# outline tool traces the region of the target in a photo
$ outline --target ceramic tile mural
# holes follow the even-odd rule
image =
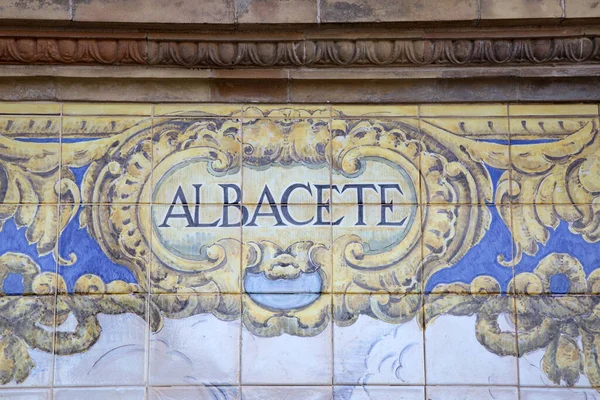
[[[339,400],[600,399],[600,250],[600,147],[598,106],[593,104],[311,105],[0,103],[0,399],[334,399]]]

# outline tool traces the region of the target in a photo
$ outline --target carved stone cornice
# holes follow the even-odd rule
[[[600,34],[563,31],[540,33],[535,31],[498,33],[491,35],[484,30],[458,34],[452,32],[429,35],[401,32],[394,34],[387,32],[361,33],[351,36],[347,33],[320,35],[278,33],[264,34],[234,34],[228,33],[207,35],[134,33],[66,32],[17,31],[13,32],[0,32],[0,64],[54,64],[177,66],[189,68],[234,68],[243,67],[266,68],[293,67],[349,67],[466,66],[530,65],[595,63],[600,60]]]

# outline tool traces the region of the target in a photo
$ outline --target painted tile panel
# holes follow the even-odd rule
[[[68,222],[59,239],[58,266],[59,279],[65,287],[64,292],[72,294],[122,294],[147,292],[147,269],[150,259],[149,245],[141,235],[142,226],[148,226],[150,205],[113,204],[111,205],[85,205],[78,207],[72,205],[60,206],[60,218],[63,224]],[[99,236],[118,238],[119,247],[126,254],[105,253],[98,241]]]
[[[194,387],[153,387],[149,389],[147,400],[211,400],[215,399],[232,400],[240,400],[241,398],[238,387],[226,386],[198,386]]]
[[[369,399],[392,400],[420,400],[424,398],[424,387],[412,386],[401,387],[399,386],[390,387],[382,386],[336,386],[334,389],[334,400],[346,400]]]
[[[146,190],[153,204],[230,204],[239,204],[242,200],[242,180],[241,165],[242,143],[241,120],[239,116],[216,118],[191,118],[186,116],[177,118],[154,118],[153,123],[153,151],[152,190]]]
[[[321,295],[319,299],[308,307],[297,309],[276,309],[277,305],[268,304],[264,307],[248,295],[243,295],[243,318],[245,327],[242,331],[242,368],[241,375],[242,385],[332,385],[332,358],[331,295]],[[295,296],[281,293],[279,301],[284,304],[294,304],[289,300],[280,298],[284,296]],[[278,310],[275,316],[271,316],[264,308]]]
[[[300,400],[331,400],[333,397],[332,388],[328,386],[317,387],[295,386],[291,386],[287,387],[283,386],[248,386],[243,388],[243,398],[247,400],[257,400],[275,398],[279,399]]]
[[[521,391],[521,400],[531,400],[543,398],[545,400],[579,400],[577,399],[586,400],[593,400],[594,398],[598,398],[598,391],[590,389],[585,390],[568,388],[523,388]]]
[[[597,296],[547,295],[518,296],[516,302],[519,353],[520,379],[524,386],[556,388],[563,386],[572,387],[594,387],[593,362],[595,347],[595,334],[593,327],[597,319],[596,315],[593,311],[600,300]],[[541,325],[550,326],[549,330],[535,329]],[[545,342],[549,342],[547,346],[540,345]]]
[[[7,397],[14,394],[15,397],[22,396],[26,398],[47,398],[45,392],[32,390],[11,391],[6,389],[15,388],[50,387],[52,378],[55,326],[55,296],[51,295],[41,296],[26,295],[28,296],[8,296],[0,297],[0,304],[2,308],[2,326],[3,332],[0,341],[0,382],[2,386],[0,393],[4,392]]]
[[[406,295],[402,296],[349,294],[347,295],[334,295],[334,317],[336,324],[333,331],[334,363],[334,385],[361,385],[366,386],[389,385],[399,386],[414,385],[425,385],[424,349],[423,331],[416,319],[411,319],[407,316],[403,318],[399,316],[403,310],[412,308],[418,313],[421,302],[421,295]],[[370,305],[372,309],[369,315],[358,315],[358,309]],[[376,319],[375,315],[386,315],[388,319],[386,322]],[[400,325],[389,324],[395,318]]]
[[[0,154],[0,204],[57,204],[61,198],[69,198],[68,190],[55,190],[60,178],[60,117],[31,115],[32,116],[14,115],[0,115],[0,146],[2,150]]]
[[[28,400],[47,400],[51,399],[51,390],[37,389],[0,389],[0,399]]]
[[[427,386],[427,399],[430,400],[515,400],[519,399],[518,391],[516,387],[499,387],[487,386],[472,387],[464,386],[460,387],[452,386]]]
[[[92,398],[197,399],[311,398],[318,399],[501,399],[597,397],[598,377],[598,222],[598,106],[593,104],[475,104],[381,105],[0,103],[0,384],[0,398]]]
[[[59,232],[59,206],[50,204],[0,204],[0,226],[2,227],[0,245],[0,280],[3,284],[0,288],[0,295],[16,296],[21,295],[54,295],[57,291],[57,287],[64,291],[64,279],[57,275],[56,251]]]
[[[334,118],[332,122],[331,156],[332,162],[332,203],[337,204],[385,204],[389,203],[402,204],[418,204],[421,200],[420,196],[421,174],[419,175],[422,145],[419,141],[418,120],[413,118],[401,119],[348,119]]]
[[[222,295],[214,294],[212,295],[152,295],[152,302],[168,312],[168,318],[157,322],[156,325],[163,324],[159,331],[151,333],[149,347],[149,384],[153,386],[188,386],[239,385],[239,368],[241,337],[240,321],[241,307],[241,295]],[[206,342],[206,346],[198,344]]]
[[[426,325],[425,334],[425,345],[427,380],[427,385],[518,385],[517,352],[517,340],[515,328],[514,298],[505,296],[482,296],[446,294],[438,296],[429,294],[425,300],[424,315]],[[480,302],[485,302],[481,307],[487,311],[474,317],[467,309]]]
[[[264,202],[287,204],[303,204],[326,203],[330,198],[331,172],[327,161],[331,150],[330,118],[285,118],[257,118],[245,117],[242,127],[243,149],[243,202],[247,204],[260,204]]]
[[[87,388],[67,388],[55,389],[53,392],[53,399],[58,400],[78,400],[84,398],[88,400],[103,400],[109,398],[113,400],[145,400],[145,387],[136,387],[126,388],[122,387],[112,388]]]
[[[504,294],[513,292],[514,263],[513,259],[514,245],[511,233],[511,207],[507,205],[431,205],[423,207],[423,220],[437,218],[438,222],[430,227],[431,240],[423,243],[423,259],[430,267],[424,289],[425,293],[447,293]],[[457,246],[467,251],[462,257],[447,259],[444,254]],[[472,229],[455,229],[447,230],[439,229],[456,220],[463,220],[464,226]]]
[[[148,313],[157,313],[154,305],[149,309],[146,296],[129,294],[115,295],[81,295],[76,294],[57,296],[57,326],[54,367],[54,387],[73,386],[142,386],[146,384],[147,342],[149,327],[148,322]]]
[[[241,208],[199,203],[191,207],[179,203],[171,205],[156,204],[152,206],[148,227],[152,250],[150,284],[153,293],[240,293],[241,284],[240,280],[243,253],[244,249],[241,241],[242,233],[242,213]]]

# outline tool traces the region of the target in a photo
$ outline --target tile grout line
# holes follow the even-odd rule
[[[149,398],[150,384],[150,356],[151,316],[150,312],[152,297],[151,278],[153,254],[153,242],[151,234],[149,240],[149,252],[146,271],[146,312],[147,316],[146,323],[146,334],[145,365],[145,388],[144,395],[146,400]],[[155,115],[155,105],[154,102],[151,106],[151,122],[150,141],[151,147],[150,162],[151,166],[149,179],[150,183],[151,193],[149,201],[150,212],[149,213],[151,219],[153,204],[153,198],[152,194],[154,186],[153,178],[154,168],[154,137]],[[144,205],[137,204],[136,207],[140,207]],[[153,223],[150,219],[149,224]]]
[[[58,302],[59,280],[60,247],[61,235],[60,219],[61,209],[61,200],[60,189],[63,159],[62,152],[63,111],[63,104],[61,103],[59,108],[60,112],[59,127],[59,147],[58,151],[59,155],[58,180],[58,192],[57,207],[56,230],[57,238],[55,246],[56,246],[54,287],[53,316],[52,350],[52,356],[50,378],[50,400],[54,399],[54,385],[56,361],[57,331],[57,325],[58,319],[57,314]]]
[[[423,364],[423,394],[424,400],[427,400],[427,370],[426,366],[427,362],[426,349],[426,337],[425,314],[425,291],[426,285],[422,275],[421,280],[421,291],[420,295],[421,299],[420,312],[421,310],[420,316],[422,329],[421,334],[422,338]],[[424,188],[423,187],[422,176],[421,157],[423,150],[420,148],[418,162],[419,189],[417,201],[417,206],[420,210],[420,230],[421,234],[420,245],[421,255],[420,259],[421,269],[423,272],[424,258],[423,227],[424,226],[425,210],[426,205],[425,205],[422,197]],[[417,119],[419,135],[420,139],[422,134],[421,127],[421,106],[420,103],[417,107]],[[417,313],[417,318],[419,318],[419,313]]]
[[[330,336],[331,334],[331,358],[330,362],[331,368],[331,394],[333,399],[334,394],[335,374],[335,325],[334,298],[333,291],[335,282],[334,277],[333,237],[333,199],[332,195],[333,177],[333,168],[332,164],[333,160],[333,106],[328,104],[329,114],[329,145],[330,161],[328,162],[329,168],[329,200],[330,204],[329,239],[330,267],[330,271],[327,271],[331,274],[329,286],[330,305],[331,321]]]
[[[244,266],[244,252],[245,248],[244,243],[243,215],[244,203],[244,162],[243,158],[244,150],[244,131],[245,109],[244,104],[241,104],[240,117],[240,162],[240,188],[241,194],[240,205],[240,254],[239,281],[238,283],[240,315],[238,334],[238,398],[243,399],[242,369],[243,361],[242,357],[243,351],[243,319],[244,305],[243,298],[244,288],[243,284]]]
[[[519,350],[519,341],[517,298],[515,288],[513,283],[513,304],[512,304],[514,315],[514,334],[516,357],[515,356],[516,369],[517,399],[521,400],[521,384],[520,379],[521,375],[520,371]],[[508,121],[508,136],[509,174],[509,190],[511,194],[513,193],[512,152],[512,132],[511,125],[510,104],[506,103],[506,110]],[[509,199],[509,213],[511,254],[512,270],[512,282],[515,282],[516,271],[515,254],[514,228],[513,215],[513,206],[512,199]],[[508,293],[508,287],[506,293],[510,300],[511,293]]]

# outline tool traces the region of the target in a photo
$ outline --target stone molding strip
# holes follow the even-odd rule
[[[593,63],[600,61],[600,34],[575,35],[568,31],[557,31],[554,36],[519,32],[512,35],[510,30],[502,35],[472,32],[468,33],[437,33],[428,37],[411,37],[410,33],[377,33],[357,34],[354,39],[346,33],[322,35],[318,37],[288,33],[263,35],[206,35],[126,33],[72,32],[0,32],[0,64],[60,64],[173,66],[191,68],[231,68],[334,67],[338,68],[353,67],[472,66],[572,64]]]

